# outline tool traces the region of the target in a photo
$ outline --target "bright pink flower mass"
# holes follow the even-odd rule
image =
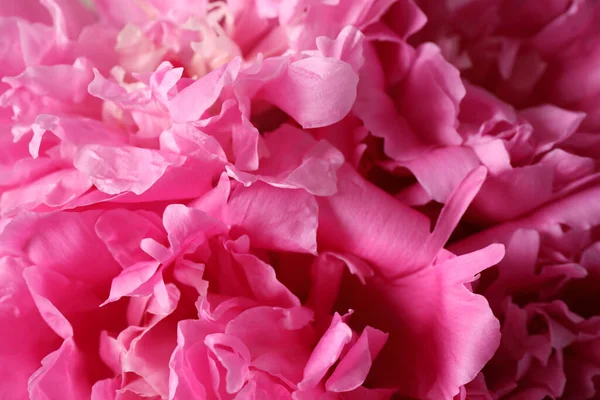
[[[597,399],[600,395],[600,201],[600,1],[585,0],[1,0],[0,13],[0,400],[50,400],[341,399],[496,400]]]

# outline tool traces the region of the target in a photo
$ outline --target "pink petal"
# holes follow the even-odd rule
[[[346,26],[341,30],[336,39],[331,39],[325,36],[318,37],[316,40],[316,46],[320,53],[325,57],[331,57],[339,59],[351,65],[354,71],[358,73],[364,63],[362,43],[363,45],[364,36],[361,31],[358,30],[352,26]]]
[[[4,293],[0,302],[0,335],[3,339],[0,343],[0,353],[4,362],[0,364],[0,374],[4,380],[0,388],[0,397],[9,398],[28,398],[27,387],[27,382],[29,378],[39,367],[42,358],[54,350],[60,344],[60,339],[45,322],[40,315],[22,276],[23,269],[27,266],[24,261],[10,257],[1,257],[0,262],[0,292]]]
[[[553,175],[551,169],[545,165],[533,165],[520,168],[515,168],[504,172],[496,176],[490,176],[482,187],[481,191],[474,201],[473,208],[483,215],[488,219],[499,221],[506,220],[520,216],[548,201],[552,197]]]
[[[316,198],[319,204],[319,219],[318,232],[319,244],[325,248],[355,255],[373,263],[376,272],[385,275],[396,275],[400,273],[399,267],[413,262],[416,249],[421,247],[429,234],[430,221],[421,214],[400,203],[391,196],[366,181],[346,164],[338,171],[338,193],[333,196]]]
[[[137,195],[144,193],[162,177],[170,166],[178,167],[183,164],[184,158],[176,155],[153,150],[134,147],[109,147],[98,145],[86,145],[78,152],[74,159],[74,166],[80,171],[86,174],[98,189],[108,194],[116,194],[126,192],[132,192]]]
[[[43,268],[55,271],[68,278],[79,281],[100,286],[109,285],[113,277],[117,275],[121,268],[114,260],[104,244],[95,233],[94,227],[101,213],[97,211],[84,211],[76,213],[52,213],[42,214],[24,213],[14,218],[4,229],[0,234],[0,250],[8,251],[13,254],[21,254],[29,259],[33,264]],[[79,268],[85,264],[88,268]]]
[[[29,184],[10,190],[5,191],[0,198],[0,203],[1,215],[6,216],[15,215],[21,212],[33,210],[43,205],[53,208],[64,206],[76,199],[88,191],[92,186],[87,176],[79,171],[72,169],[67,169],[50,174]]]
[[[248,185],[260,180],[277,187],[290,188],[301,188],[312,194],[320,196],[326,196],[334,194],[337,190],[337,171],[345,160],[338,150],[323,140],[317,142],[306,132],[288,125],[283,125],[277,130],[266,135],[265,142],[270,154],[268,158],[262,160],[256,175],[235,170],[231,171],[231,175],[241,182]]]
[[[59,349],[45,357],[42,361],[42,367],[33,374],[29,380],[29,394],[30,398],[61,398],[67,400],[75,400],[90,397],[91,388],[84,374],[84,369],[82,368],[83,358],[82,354],[75,344],[72,338],[65,340]]]
[[[248,378],[249,370],[250,355],[244,343],[235,337],[219,333],[216,333],[205,336],[204,342],[210,352],[212,352],[218,360],[227,371],[226,378],[226,389],[228,393],[233,393],[237,392],[241,389]]]
[[[57,41],[64,43],[70,39],[72,40],[77,39],[82,29],[86,25],[91,24],[95,21],[96,17],[93,12],[86,8],[83,3],[69,0],[41,0],[41,2],[48,10],[52,18],[57,35]]]
[[[475,153],[466,147],[452,146],[436,149],[428,152],[404,164],[415,176],[419,182],[431,196],[432,199],[441,203],[446,203],[449,197],[455,189],[466,176],[470,172],[480,165],[479,161]]]
[[[502,245],[492,245],[487,248],[461,257],[456,257],[394,282],[374,281],[367,285],[368,291],[355,295],[360,301],[354,301],[355,315],[363,323],[376,326],[390,333],[388,343],[375,362],[372,372],[377,384],[400,386],[400,393],[417,398],[450,398],[459,393],[459,388],[473,379],[495,352],[500,339],[499,324],[484,298],[471,292],[464,284],[473,280],[480,271],[498,262],[504,254]],[[397,363],[398,358],[406,361],[401,364]]]
[[[290,307],[299,306],[300,302],[296,296],[285,286],[278,280],[274,268],[263,262],[258,258],[250,254],[237,254],[232,251],[233,259],[241,266],[251,291],[256,299],[262,304],[283,307]]]
[[[318,212],[318,206],[313,196],[302,190],[278,189],[259,182],[247,188],[239,186],[233,191],[226,210],[226,222],[234,227],[238,227],[249,235],[253,245],[260,248],[275,249],[287,251],[316,253],[316,236]]]
[[[337,362],[344,347],[352,338],[352,330],[342,320],[337,312],[334,316],[328,329],[323,335],[314,349],[304,369],[304,376],[302,380],[298,385],[299,390],[308,390],[317,386],[332,365]]]
[[[326,390],[336,392],[345,392],[353,390],[357,388],[363,384],[370,370],[373,361],[377,356],[383,347],[387,339],[388,335],[376,329],[366,326],[363,331],[357,342],[351,347],[336,367],[333,373],[326,382]]]
[[[133,212],[122,210],[111,210],[102,215],[98,220],[95,226],[96,233],[106,245],[112,255],[115,259],[124,268],[131,266],[137,262],[143,260],[147,260],[148,255],[141,249],[140,244],[143,238],[152,238],[160,242],[165,237],[161,224],[160,218],[155,214],[143,211]],[[122,223],[127,220],[127,224]]]
[[[118,276],[113,279],[109,296],[103,304],[104,305],[118,300],[124,296],[130,296],[140,291],[140,289],[143,285],[148,283],[157,273],[160,263],[155,261],[141,261],[126,268]],[[143,293],[147,295],[148,293]]]
[[[584,113],[573,112],[550,105],[546,105],[524,110],[519,113],[519,117],[522,118],[532,125],[533,129],[533,135],[537,142],[537,154],[547,151],[556,144],[561,142],[573,135],[585,117]]]
[[[171,246],[171,250],[175,253],[185,250],[187,246],[193,247],[193,245],[197,246],[210,237],[226,232],[226,229],[222,222],[199,210],[187,207],[180,204],[170,204],[165,210],[163,217],[163,224],[168,234],[168,239]]]
[[[444,60],[436,46],[431,44],[423,44],[417,51],[416,57],[403,88],[399,99],[403,115],[407,118],[412,128],[424,135],[430,142],[440,144],[457,145],[463,141],[456,129],[459,104],[466,92],[460,79],[459,72]]]
[[[178,93],[171,101],[169,105],[169,110],[174,122],[189,122],[199,120],[205,112],[215,103],[224,87],[233,83],[240,72],[241,62],[240,58],[235,58],[230,63],[226,64],[219,68],[212,71]]]
[[[183,320],[178,323],[177,332],[177,346],[171,356],[169,363],[170,372],[169,383],[169,399],[182,398],[189,398],[189,396],[206,396],[207,391],[212,391],[212,385],[207,354],[207,348],[197,343],[203,343],[207,335],[218,331],[218,325],[208,323],[202,320]]]
[[[291,116],[305,129],[315,128],[332,124],[340,120],[348,114],[356,98],[356,89],[358,82],[358,77],[349,64],[333,58],[309,57],[290,64],[285,72],[279,79],[267,83],[263,88],[260,97],[280,108]]]
[[[287,309],[272,307],[256,307],[242,312],[228,323],[225,332],[238,338],[246,345],[252,359],[251,365],[255,368],[259,369],[287,382],[294,384],[302,379],[303,367],[310,355],[310,351],[314,341],[314,337],[309,326],[313,316],[309,309],[298,307]]]

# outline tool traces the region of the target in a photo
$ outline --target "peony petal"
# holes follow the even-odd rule
[[[283,125],[277,130],[266,135],[265,143],[270,153],[269,157],[262,160],[256,175],[228,168],[232,177],[246,185],[250,185],[258,180],[268,183],[273,186],[285,188],[301,188],[312,194],[320,196],[326,196],[334,194],[337,190],[337,171],[344,162],[342,154],[327,142],[323,140],[317,142],[306,132],[288,125]]]
[[[0,335],[3,339],[0,343],[0,355],[4,362],[0,364],[0,374],[4,380],[0,388],[0,397],[7,398],[28,398],[27,387],[27,382],[29,378],[38,368],[43,357],[55,350],[60,343],[60,339],[45,322],[37,309],[22,275],[23,269],[28,266],[23,260],[11,257],[1,257],[0,262],[0,290],[3,294],[0,298]]]
[[[366,285],[367,290],[360,290],[352,296],[357,298],[350,306],[356,310],[352,318],[359,318],[360,323],[376,326],[390,334],[388,342],[375,362],[371,372],[376,381],[374,385],[391,385],[400,387],[399,392],[404,395],[419,398],[451,398],[458,393],[461,386],[471,381],[494,353],[500,340],[499,324],[484,298],[471,292],[464,283],[474,280],[480,271],[498,262],[504,254],[502,245],[492,245],[484,249],[465,256],[453,258],[409,276],[392,282],[373,280]],[[378,304],[377,310],[365,305]],[[398,359],[406,360],[401,364],[396,363]]]
[[[83,361],[83,355],[75,344],[72,338],[65,340],[59,349],[45,357],[42,361],[42,367],[38,370],[30,377],[28,385],[30,398],[61,398],[67,400],[75,400],[90,397],[91,391],[91,387],[85,377],[85,371],[82,367]]]
[[[94,227],[101,213],[97,211],[84,211],[76,213],[50,213],[42,214],[24,213],[14,218],[4,229],[0,234],[0,251],[23,255],[32,263],[42,268],[54,271],[72,280],[100,286],[109,285],[113,277],[117,275],[121,268],[114,260],[104,244],[95,233]],[[88,268],[80,268],[83,264]]]
[[[112,255],[119,264],[124,268],[131,266],[139,261],[148,260],[147,255],[140,247],[141,239],[150,238],[160,242],[164,239],[164,234],[159,217],[155,214],[142,211],[134,212],[123,210],[111,210],[102,215],[98,220],[95,226],[95,232],[106,245]],[[127,220],[127,224],[122,223]]]
[[[202,211],[179,204],[170,204],[165,210],[163,217],[163,224],[168,234],[168,239],[173,253],[183,252],[188,246],[195,250],[194,245],[196,247],[210,237],[226,232],[226,228],[221,221],[215,219]]]
[[[70,40],[77,39],[84,26],[91,24],[95,21],[96,17],[92,11],[88,10],[80,1],[66,0],[41,0],[40,2],[47,8],[52,18],[56,32],[58,41],[64,43]]]
[[[471,170],[472,171],[480,165],[476,155],[469,149],[465,147],[452,146],[436,149],[428,152],[419,157],[404,164],[415,176],[419,182],[431,196],[432,199],[441,203],[446,203],[450,195]]]
[[[459,104],[465,95],[466,91],[460,79],[459,72],[444,60],[438,47],[432,44],[426,43],[418,48],[415,60],[403,87],[399,100],[402,113],[409,122],[412,128],[419,132],[432,143],[451,145],[458,145],[463,141],[456,129]]]
[[[316,44],[317,48],[324,57],[333,57],[341,60],[351,65],[354,71],[358,73],[363,65],[364,61],[363,54],[363,46],[364,36],[361,31],[358,30],[352,26],[346,26],[341,30],[336,39],[331,39],[327,37],[323,36],[316,38]]]
[[[302,379],[302,369],[310,355],[310,349],[314,342],[314,338],[309,325],[313,316],[311,310],[301,307],[286,309],[275,307],[254,307],[241,313],[228,323],[225,332],[238,338],[248,347],[252,361],[252,367],[268,373],[290,384],[294,384]]]
[[[233,83],[240,71],[241,63],[240,58],[235,58],[229,63],[213,71],[190,85],[178,93],[170,102],[169,107],[170,114],[174,121],[179,123],[196,121],[200,119],[206,111],[215,103],[224,87]]]
[[[133,147],[109,147],[98,145],[86,145],[78,152],[74,159],[74,166],[80,171],[86,174],[98,189],[108,194],[116,194],[130,191],[137,195],[144,193],[162,177],[170,166],[177,167],[182,165],[185,160],[182,156],[152,150]]]
[[[358,77],[349,64],[333,58],[309,57],[290,64],[284,74],[277,80],[266,83],[262,90],[260,97],[268,101],[287,113],[291,116],[305,129],[326,126],[339,121],[349,113],[356,98],[356,89],[358,82]]]
[[[300,302],[296,296],[291,292],[278,280],[274,268],[263,262],[258,258],[250,254],[237,254],[232,250],[233,259],[241,266],[251,291],[256,299],[262,304],[283,307],[292,307],[299,306]]]
[[[236,228],[242,230],[250,236],[253,246],[261,248],[310,253],[316,253],[316,235],[318,212],[318,207],[314,197],[301,189],[289,190],[275,188],[259,182],[247,188],[239,186],[233,191],[226,210],[226,222]]]
[[[33,210],[45,205],[52,208],[65,206],[88,191],[92,186],[87,176],[79,171],[72,169],[65,170],[54,172],[27,185],[10,190],[5,191],[0,197],[0,214],[3,216],[13,216],[21,212]]]
[[[429,234],[430,221],[423,215],[409,208],[378,188],[363,179],[346,163],[338,172],[338,193],[330,197],[317,198],[319,210],[318,240],[324,249],[340,251],[358,256],[372,263],[376,274],[391,276],[407,272],[405,267],[414,265],[415,258]]]
[[[305,367],[302,381],[298,384],[298,388],[303,391],[314,388],[324,377],[331,366],[337,362],[344,347],[352,338],[352,330],[342,320],[339,314],[335,313],[328,329],[323,335],[315,347]]]
[[[549,105],[545,105],[521,111],[518,115],[532,125],[534,136],[537,142],[537,154],[547,151],[554,145],[567,139],[574,134],[585,117],[584,113],[573,112]]]
[[[383,347],[387,339],[388,335],[376,329],[366,326],[357,342],[351,347],[336,367],[333,373],[326,382],[326,390],[334,392],[345,392],[353,390],[361,386],[364,382],[371,367],[373,361],[377,356]]]
[[[226,391],[231,394],[238,392],[243,386],[248,378],[249,370],[250,355],[244,343],[235,337],[219,333],[215,333],[206,336],[204,342],[210,352],[212,352],[227,371],[226,380]]]

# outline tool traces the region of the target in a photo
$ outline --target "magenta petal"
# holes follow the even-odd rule
[[[214,333],[205,337],[204,341],[209,351],[213,353],[214,355],[227,371],[226,378],[226,389],[228,393],[234,393],[239,391],[249,377],[249,369],[250,355],[244,343],[236,337],[218,333]]]
[[[298,384],[298,388],[302,390],[308,390],[314,388],[326,374],[329,369],[338,359],[344,347],[352,338],[352,330],[342,320],[339,314],[335,313],[330,326],[323,335],[314,349],[305,367],[302,381]]]
[[[453,146],[432,150],[404,164],[415,176],[419,182],[430,195],[432,199],[441,203],[445,203],[452,192],[465,177],[470,172],[480,165],[478,158],[473,151],[465,147]]]
[[[382,308],[377,311],[367,308],[362,310],[359,303],[355,303],[357,316],[367,324],[374,325],[375,321],[390,334],[388,342],[376,360],[372,371],[378,382],[400,386],[401,393],[418,398],[450,398],[459,393],[459,388],[473,379],[494,353],[500,341],[499,324],[484,297],[471,292],[465,284],[475,279],[478,273],[499,261],[504,253],[502,245],[492,245],[484,249],[464,256],[451,258],[446,261],[394,282],[372,281],[368,299],[369,304],[376,304]],[[397,359],[402,359],[406,362],[398,366]]]
[[[24,261],[10,257],[1,257],[0,262],[0,291],[9,294],[0,300],[0,318],[2,322],[0,326],[0,334],[3,339],[0,343],[0,351],[4,362],[0,364],[0,375],[5,379],[0,388],[0,398],[27,398],[27,382],[29,378],[39,367],[41,360],[48,354],[57,348],[60,343],[60,339],[43,320],[32,298],[25,281],[22,276],[23,269],[27,266]]]
[[[319,228],[318,232],[319,244],[325,248],[355,255],[373,263],[377,273],[387,276],[403,274],[406,265],[412,266],[416,249],[420,248],[429,235],[430,222],[426,217],[406,206],[359,176],[350,166],[346,164],[338,171],[338,193],[329,197],[317,198],[319,205]]]
[[[376,329],[366,326],[363,331],[357,342],[352,346],[341,360],[326,383],[327,390],[334,392],[346,392],[357,388],[363,384],[371,367],[373,361],[382,349],[387,339],[388,335]]]
[[[29,394],[31,398],[38,398],[42,399],[51,398],[62,398],[66,400],[74,400],[90,397],[91,387],[84,375],[82,355],[75,344],[72,338],[65,340],[60,348],[46,357],[42,361],[42,367],[31,376],[29,382]]]
[[[459,104],[466,92],[457,70],[446,61],[441,55],[438,47],[427,42],[417,50],[416,58],[407,77],[400,99],[403,111],[412,128],[422,133],[430,142],[439,144],[454,145],[460,144],[462,140],[456,129]]]

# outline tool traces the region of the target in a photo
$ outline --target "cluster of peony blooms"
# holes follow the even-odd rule
[[[0,400],[252,400],[405,400],[587,400],[600,395],[600,0],[0,0]]]

